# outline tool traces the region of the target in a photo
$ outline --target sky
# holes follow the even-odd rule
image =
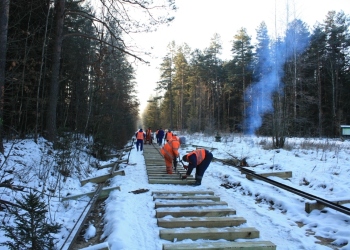
[[[288,15],[290,21],[294,18],[299,18],[308,24],[311,29],[316,22],[322,22],[330,10],[338,11],[343,10],[346,14],[350,14],[350,0],[344,0],[246,0],[242,1],[234,0],[175,0],[178,10],[174,13],[175,19],[170,25],[161,27],[155,32],[146,34],[134,35],[130,37],[131,41],[136,44],[139,48],[152,54],[153,55],[144,59],[150,62],[149,66],[139,63],[136,69],[136,79],[138,92],[138,97],[141,104],[140,111],[142,112],[151,96],[155,96],[154,89],[160,75],[159,66],[163,58],[166,54],[168,44],[173,41],[178,45],[187,44],[193,49],[198,49],[203,50],[209,47],[211,39],[216,32],[220,35],[223,47],[222,55],[222,59],[229,59],[231,55],[231,44],[234,36],[240,28],[244,27],[252,38],[253,43],[256,35],[256,30],[262,21],[266,23],[271,36],[272,37],[281,32],[286,25]],[[287,3],[289,7],[287,16],[286,8]]]
[[[332,209],[314,210],[310,213],[305,212],[304,207],[308,200],[258,180],[250,181],[235,168],[213,160],[204,175],[201,186],[193,186],[149,184],[143,153],[133,148],[129,156],[126,151],[123,159],[129,158],[129,162],[120,164],[120,168],[125,171],[125,176],[112,177],[107,187],[121,188],[111,192],[104,204],[103,224],[104,232],[101,238],[103,242],[108,243],[111,250],[161,250],[163,245],[171,242],[159,238],[159,229],[155,216],[155,202],[152,196],[153,191],[180,191],[197,190],[212,191],[237,212],[236,216],[245,218],[248,222],[238,227],[255,227],[260,233],[260,238],[252,240],[264,240],[273,242],[279,250],[328,250],[333,249],[350,250],[350,217]],[[350,172],[349,158],[350,152],[350,140],[342,141],[338,139],[286,138],[286,149],[270,149],[271,138],[250,136],[245,136],[238,134],[222,134],[222,142],[215,142],[215,138],[199,134],[177,134],[185,139],[187,144],[180,147],[180,156],[200,146],[214,148],[212,151],[214,158],[226,160],[234,156],[240,159],[247,157],[248,164],[255,167],[247,168],[258,173],[285,171],[292,171],[292,177],[286,180],[275,177],[269,177],[276,181],[322,198],[332,200],[349,200]],[[72,162],[75,166],[79,165],[80,172],[74,171],[70,177],[56,185],[54,195],[47,190],[54,184],[57,177],[49,175],[45,187],[38,177],[56,171],[53,155],[47,153],[53,150],[44,139],[40,138],[37,144],[30,139],[5,142],[5,155],[9,157],[0,156],[1,164],[0,173],[3,177],[4,170],[15,169],[14,174],[5,173],[6,178],[13,178],[13,185],[18,185],[35,188],[53,196],[48,204],[50,216],[63,226],[62,230],[54,236],[60,239],[58,247],[64,242],[89,200],[87,196],[76,200],[60,201],[59,196],[76,195],[94,191],[97,185],[90,183],[81,186],[80,180],[110,173],[108,168],[98,170],[92,167],[96,162],[103,166],[116,160],[98,161],[85,153],[89,150],[83,142],[83,148],[76,146],[70,151],[73,156]],[[90,219],[88,230],[84,233],[87,244],[91,244],[96,236],[97,221]],[[11,201],[20,194],[6,188],[0,188],[0,199]],[[1,222],[12,223],[5,215],[5,210],[0,210]],[[317,243],[320,238],[330,239],[327,247]],[[235,188],[225,189],[221,184],[234,184]],[[145,189],[150,191],[137,194],[131,192],[140,189]],[[0,243],[5,240],[2,230],[0,232]],[[194,241],[186,239],[178,243],[189,243]],[[343,205],[350,208],[350,204]],[[7,249],[0,246],[0,250]],[[131,145],[131,141],[126,145]]]

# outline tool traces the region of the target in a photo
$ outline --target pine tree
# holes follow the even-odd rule
[[[51,234],[58,232],[61,227],[61,225],[57,223],[50,224],[46,218],[47,210],[45,202],[41,201],[39,194],[30,192],[28,195],[22,195],[22,199],[15,199],[18,206],[9,208],[9,214],[12,215],[13,223],[3,224],[0,227],[5,232],[5,236],[12,240],[0,243],[0,245],[5,246],[12,250],[27,249],[39,250],[44,249],[55,249],[55,239]]]

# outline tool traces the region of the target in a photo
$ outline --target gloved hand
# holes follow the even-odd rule
[[[184,165],[184,167],[183,165],[184,169],[188,170],[186,169],[188,169],[188,165]]]
[[[187,175],[183,175],[181,176],[182,180],[187,179]]]

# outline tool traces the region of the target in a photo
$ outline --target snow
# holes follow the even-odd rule
[[[87,241],[92,238],[96,236],[96,229],[94,225],[93,224],[89,224],[88,228],[87,228],[85,233],[84,235],[84,239]]]
[[[129,156],[129,162],[120,164],[126,176],[116,176],[111,179],[108,187],[120,187],[120,190],[113,190],[105,201],[104,226],[102,241],[107,242],[111,250],[149,249],[162,250],[162,245],[170,242],[159,238],[159,229],[155,216],[155,203],[152,196],[153,191],[170,191],[211,190],[237,212],[237,216],[245,218],[247,222],[240,227],[254,227],[261,232],[259,240],[272,241],[279,250],[311,249],[335,249],[350,250],[350,216],[328,208],[305,212],[305,203],[311,201],[259,180],[249,180],[236,168],[213,160],[205,174],[200,187],[173,185],[149,184],[142,152],[132,149]],[[181,157],[188,151],[195,149],[194,145],[216,148],[212,151],[214,158],[228,160],[234,156],[240,159],[247,157],[248,164],[255,167],[248,168],[258,173],[285,171],[292,171],[292,177],[286,180],[276,177],[269,177],[270,179],[322,198],[332,200],[350,200],[349,188],[350,184],[350,141],[337,139],[287,138],[285,149],[271,149],[271,138],[231,134],[223,135],[221,142],[215,142],[214,137],[197,134],[177,134],[186,137],[186,148],[183,144],[180,149]],[[49,206],[50,218],[63,225],[62,230],[55,237],[59,239],[58,246],[62,245],[90,199],[86,196],[73,200],[61,201],[62,197],[81,194],[94,191],[98,185],[90,183],[81,186],[80,180],[109,173],[109,169],[96,170],[93,166],[97,160],[86,154],[87,150],[77,145],[72,153],[75,157],[72,161],[65,164],[79,165],[80,172],[64,179],[57,171],[56,159],[53,155],[51,145],[41,138],[37,144],[28,139],[19,141],[5,143],[5,156],[1,156],[1,174],[5,174],[2,180],[13,178],[13,185],[24,185],[51,195]],[[0,199],[13,202],[15,196],[20,197],[19,193],[7,188],[0,187]],[[96,225],[91,224],[85,234],[86,241],[96,236]],[[1,221],[8,221],[4,209],[0,214]],[[147,189],[149,191],[136,194],[131,191]],[[0,232],[0,243],[6,240],[2,232]],[[227,189],[220,184],[229,184],[232,188]],[[112,160],[106,162],[99,162],[100,165],[109,164]],[[189,243],[194,241],[188,239],[181,242]],[[321,240],[328,243],[324,245],[319,244]],[[3,170],[17,170],[12,173]],[[350,203],[342,205],[350,208]],[[53,182],[61,176],[58,182]],[[128,157],[127,152],[124,158]]]

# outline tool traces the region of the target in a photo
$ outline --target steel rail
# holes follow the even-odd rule
[[[303,197],[308,199],[310,200],[314,200],[323,205],[345,214],[350,215],[350,208],[345,207],[336,203],[330,201],[311,194],[302,191],[292,187],[286,185],[268,178],[260,175],[251,170],[240,167],[230,164],[230,163],[220,159],[214,158],[214,159],[223,163],[237,168],[242,172],[255,178],[266,182],[283,189]]]
[[[63,244],[60,250],[68,250],[72,249],[72,246],[81,231],[82,227],[86,221],[88,215],[89,215],[101,192],[103,187],[103,184],[99,184],[94,195],[90,200],[87,205],[84,209],[83,213],[80,216],[78,220],[69,234],[66,240]]]
[[[85,207],[84,210],[73,227],[73,228],[68,235],[68,236],[62,245],[60,249],[61,250],[71,250],[73,245],[74,244],[86,221],[88,216],[95,205],[103,189],[104,183],[100,183],[97,187],[95,192],[93,196]],[[111,176],[115,169],[119,163],[118,162],[121,158],[123,156],[119,156],[116,162],[111,169]],[[134,138],[132,138],[131,146],[129,147],[133,147],[134,142]],[[127,162],[129,162],[130,151],[133,149],[131,148],[129,152]]]
[[[155,149],[156,149],[158,153],[162,156],[163,159],[165,157],[161,154],[160,150],[163,145],[162,143],[162,146],[159,146],[158,143],[153,144],[155,143],[151,143],[151,144],[154,148]]]

